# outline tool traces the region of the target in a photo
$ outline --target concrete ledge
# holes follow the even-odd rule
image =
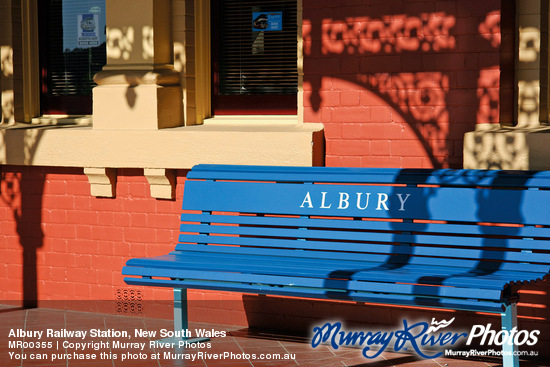
[[[23,124],[0,128],[0,164],[50,166],[85,167],[186,169],[199,163],[279,165],[308,166],[323,164],[323,149],[322,124],[307,124],[289,125],[203,125],[148,131],[124,130],[94,130],[90,127],[68,126],[41,126]]]
[[[481,126],[478,130],[466,133],[464,140],[464,169],[500,169],[523,170],[550,170],[550,127],[522,128],[501,128],[497,125],[487,129]]]

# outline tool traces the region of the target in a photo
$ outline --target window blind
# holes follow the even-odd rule
[[[43,11],[42,25],[40,34],[41,40],[42,75],[43,79],[42,92],[49,96],[90,96],[94,86],[93,77],[102,68],[106,61],[105,40],[105,0],[89,0],[85,1],[71,0],[48,0]]]
[[[296,94],[298,85],[297,58],[297,9],[296,0],[226,0],[220,1],[219,68],[219,95]]]

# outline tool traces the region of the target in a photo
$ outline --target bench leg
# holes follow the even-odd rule
[[[177,331],[184,330],[188,330],[188,319],[187,296],[187,289],[178,288],[174,288],[174,330]]]
[[[517,328],[517,308],[515,303],[507,305],[505,311],[501,314],[502,330],[505,330],[511,333],[513,328]],[[513,345],[508,345],[508,343],[504,343],[502,346],[503,356],[503,367],[519,367],[519,358],[517,354],[517,346]]]
[[[184,335],[188,332],[190,333],[189,329],[188,318],[188,310],[187,293],[187,289],[183,288],[174,288],[174,331],[182,331]],[[180,340],[182,339],[190,343],[194,343],[208,341],[211,339],[205,337],[199,338],[189,338],[186,336],[183,336]]]
[[[178,288],[174,288],[174,332],[181,333],[181,337],[178,336],[170,337],[155,341],[156,343],[167,344],[169,343],[173,345],[176,350],[181,350],[185,349],[185,345],[200,342],[209,341],[209,338],[190,338],[187,336],[190,332],[188,326],[188,314],[187,293],[187,289]],[[182,344],[185,340],[186,344]]]

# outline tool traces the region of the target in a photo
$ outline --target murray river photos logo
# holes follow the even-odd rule
[[[536,330],[529,332],[525,330],[520,331],[515,327],[511,330],[492,330],[491,324],[483,325],[474,325],[469,332],[456,332],[445,330],[453,323],[454,318],[448,321],[444,320],[438,321],[433,318],[431,324],[424,322],[410,323],[404,319],[402,329],[381,331],[344,331],[341,322],[328,322],[321,326],[314,327],[311,344],[314,349],[321,344],[329,344],[334,350],[344,346],[363,346],[362,353],[365,358],[372,359],[377,357],[389,347],[395,351],[403,351],[412,350],[419,356],[426,359],[439,358],[448,348],[461,344],[470,345],[475,342],[480,345],[499,346],[506,344],[520,346],[525,344],[531,346],[537,343],[540,332]]]

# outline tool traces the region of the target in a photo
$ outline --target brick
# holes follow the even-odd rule
[[[387,168],[402,167],[401,157],[395,157],[373,156],[368,156],[363,159],[362,164],[363,167],[374,167]]]
[[[127,201],[119,198],[107,198],[95,197],[91,197],[90,204],[90,209],[96,211],[114,212],[121,211],[126,211],[125,205]]]
[[[177,231],[177,227],[172,228],[174,229],[158,229],[156,230],[158,246],[162,246],[164,244],[170,244],[173,248],[178,241],[178,239],[179,231]],[[170,251],[171,249],[172,248],[168,248],[166,252]],[[152,244],[149,246],[154,246],[157,244]]]
[[[146,219],[147,226],[151,228],[160,229],[174,229],[179,227],[179,218],[177,215],[165,214],[167,215],[157,214],[155,215],[148,215]]]
[[[131,213],[119,212],[114,212],[113,215],[113,226],[118,227],[129,227],[131,224]]]
[[[332,120],[332,122],[348,123],[357,122],[365,122],[371,120],[371,107],[342,107],[340,108],[335,108]]]
[[[181,197],[182,197],[185,185],[184,186],[185,181],[184,179],[177,177],[176,188],[176,194],[180,193],[180,196],[176,196],[176,199],[172,200],[155,200],[155,213],[161,213],[165,214],[170,213],[176,213],[176,214],[180,211]]]
[[[304,58],[304,73],[318,74],[325,75],[332,75],[340,71],[340,62],[339,58],[335,57],[326,57],[322,58]]]
[[[477,103],[477,96],[475,91],[471,90],[456,89],[448,92],[447,97],[447,106],[475,106]]]
[[[377,139],[379,140],[384,139],[397,139],[401,138],[402,130],[402,126],[403,125],[389,122],[386,123],[382,122],[371,122],[373,123],[363,124],[363,130],[362,135],[364,138]]]
[[[357,90],[345,90],[340,92],[341,98],[341,105],[344,106],[359,106],[360,102],[360,92]]]
[[[329,155],[328,152],[325,158],[325,165],[328,167],[340,167],[344,166],[342,162],[343,158],[342,156]]]
[[[321,91],[323,92],[319,92],[321,102],[321,106],[326,107],[337,107],[341,105],[341,100],[343,101],[345,97],[345,96],[340,94],[343,92],[337,91]]]
[[[147,248],[147,244],[136,242],[132,242],[130,245],[130,253],[131,253],[133,257],[144,257],[149,256],[148,250]]]
[[[324,125],[324,134],[327,140],[328,139],[341,138],[342,136],[342,128],[343,124],[335,123],[328,123]]]
[[[75,204],[74,200],[72,196],[50,195],[44,194],[42,203],[44,207],[50,209],[75,209]]]
[[[134,200],[125,200],[123,204],[124,211],[134,213],[150,213],[154,212],[156,208],[155,199],[136,199]]]
[[[89,210],[91,207],[91,198],[89,195],[89,191],[87,195],[88,196],[76,196],[74,197],[75,209],[80,210]]]
[[[132,213],[130,216],[130,226],[128,227],[135,227],[133,228],[140,227],[147,227],[147,218],[149,214],[143,213]]]
[[[490,12],[496,9],[500,9],[501,4],[500,1],[494,0],[481,1],[483,2],[475,1],[464,1],[460,2],[460,6],[457,7],[457,17],[467,17],[484,16]]]
[[[4,249],[2,253],[1,263],[18,263],[21,259],[21,251],[14,249]]]
[[[47,180],[44,186],[44,191],[49,193],[50,194],[58,195],[62,195],[66,194],[67,190],[66,189],[67,184],[66,181],[56,180],[52,180],[54,181]]]
[[[88,181],[87,180],[85,181],[73,181],[67,182],[66,187],[66,194],[73,195],[84,196],[88,196],[90,193],[90,185]]]
[[[68,212],[65,210],[55,210],[48,213],[49,215],[48,221],[52,223],[56,223],[61,224],[67,223],[68,216]]]
[[[133,183],[130,187],[130,196],[133,197],[141,197],[143,198],[150,197],[150,193],[149,184],[146,182],[140,182],[138,183]]]
[[[390,156],[391,148],[391,141],[387,140],[374,140],[370,142],[371,148],[371,155],[376,156]]]
[[[133,255],[131,255],[130,248],[130,244],[128,243],[122,242],[118,242],[112,247],[112,251],[113,255],[124,256],[129,256],[129,255],[133,257]]]
[[[459,106],[452,106],[448,107],[450,123],[462,123],[469,124],[473,128],[476,121],[476,113],[477,108],[473,108],[470,106],[466,106],[463,105]]]
[[[115,241],[115,242],[123,240],[123,233],[122,229],[117,227],[99,226],[95,226],[92,231],[92,240],[107,241]]]
[[[344,139],[358,139],[362,137],[362,134],[363,124],[359,123],[348,123],[346,124],[341,124],[341,137]]]
[[[387,55],[381,56],[377,55],[369,57],[362,58],[360,68],[361,72],[376,73],[394,73],[402,71],[402,59],[400,55]]]
[[[321,111],[321,121],[319,122],[325,123],[332,122],[333,118],[333,108],[322,108]]]
[[[423,166],[423,161],[421,157],[402,157],[402,167],[405,168],[428,168]]]
[[[76,231],[74,225],[63,224],[47,223],[44,226],[44,234],[53,238],[72,239],[76,238]]]
[[[354,74],[360,72],[361,57],[349,56],[347,57],[342,57],[340,61],[340,68],[341,72],[346,73],[352,73]]]
[[[363,106],[387,106],[387,103],[381,96],[374,92],[369,90],[364,90],[360,92],[360,105]]]
[[[340,162],[340,166],[345,167],[362,167],[363,165],[363,157],[361,156],[342,156]]]
[[[380,106],[375,106],[371,107],[371,116],[370,121],[379,122],[391,122],[391,113],[392,109],[390,107]]]
[[[43,250],[44,256],[48,256],[50,252],[56,252],[63,253],[67,252],[68,246],[68,240],[64,239],[54,239],[47,237],[45,237],[43,242],[43,246],[39,251],[40,254]]]
[[[395,140],[391,142],[391,150],[392,156],[425,156],[425,150],[421,142],[417,140]]]
[[[351,156],[355,156],[368,155],[370,150],[370,146],[368,141],[358,140],[337,140],[339,141],[334,141],[327,145],[327,153],[334,155]]]
[[[304,112],[304,122],[321,122],[321,114],[319,110],[316,111],[312,109],[306,109]]]
[[[101,212],[97,213],[97,219],[98,223],[96,224],[103,226],[110,226],[114,225],[114,213],[112,212]]]
[[[355,82],[347,80],[346,76],[341,75],[337,75],[332,77],[324,76],[322,80],[322,86],[321,90],[345,91],[348,90],[361,90]]]
[[[17,220],[18,224],[25,223],[32,223],[36,224],[41,222],[41,216],[45,220],[46,216],[50,221],[54,211],[45,211],[38,208],[24,208],[20,208],[21,211],[20,216]]]
[[[85,269],[90,269],[91,267],[91,256],[89,255],[75,255],[73,262],[73,265],[78,268]],[[88,281],[90,281],[89,278]]]
[[[456,87],[461,88],[478,88],[479,71],[475,70],[476,71],[463,70],[461,71],[457,71],[456,76]]]
[[[71,263],[72,256],[71,254],[63,253],[51,253],[47,255],[46,259],[46,263],[50,265],[50,266],[67,267],[67,265]]]

